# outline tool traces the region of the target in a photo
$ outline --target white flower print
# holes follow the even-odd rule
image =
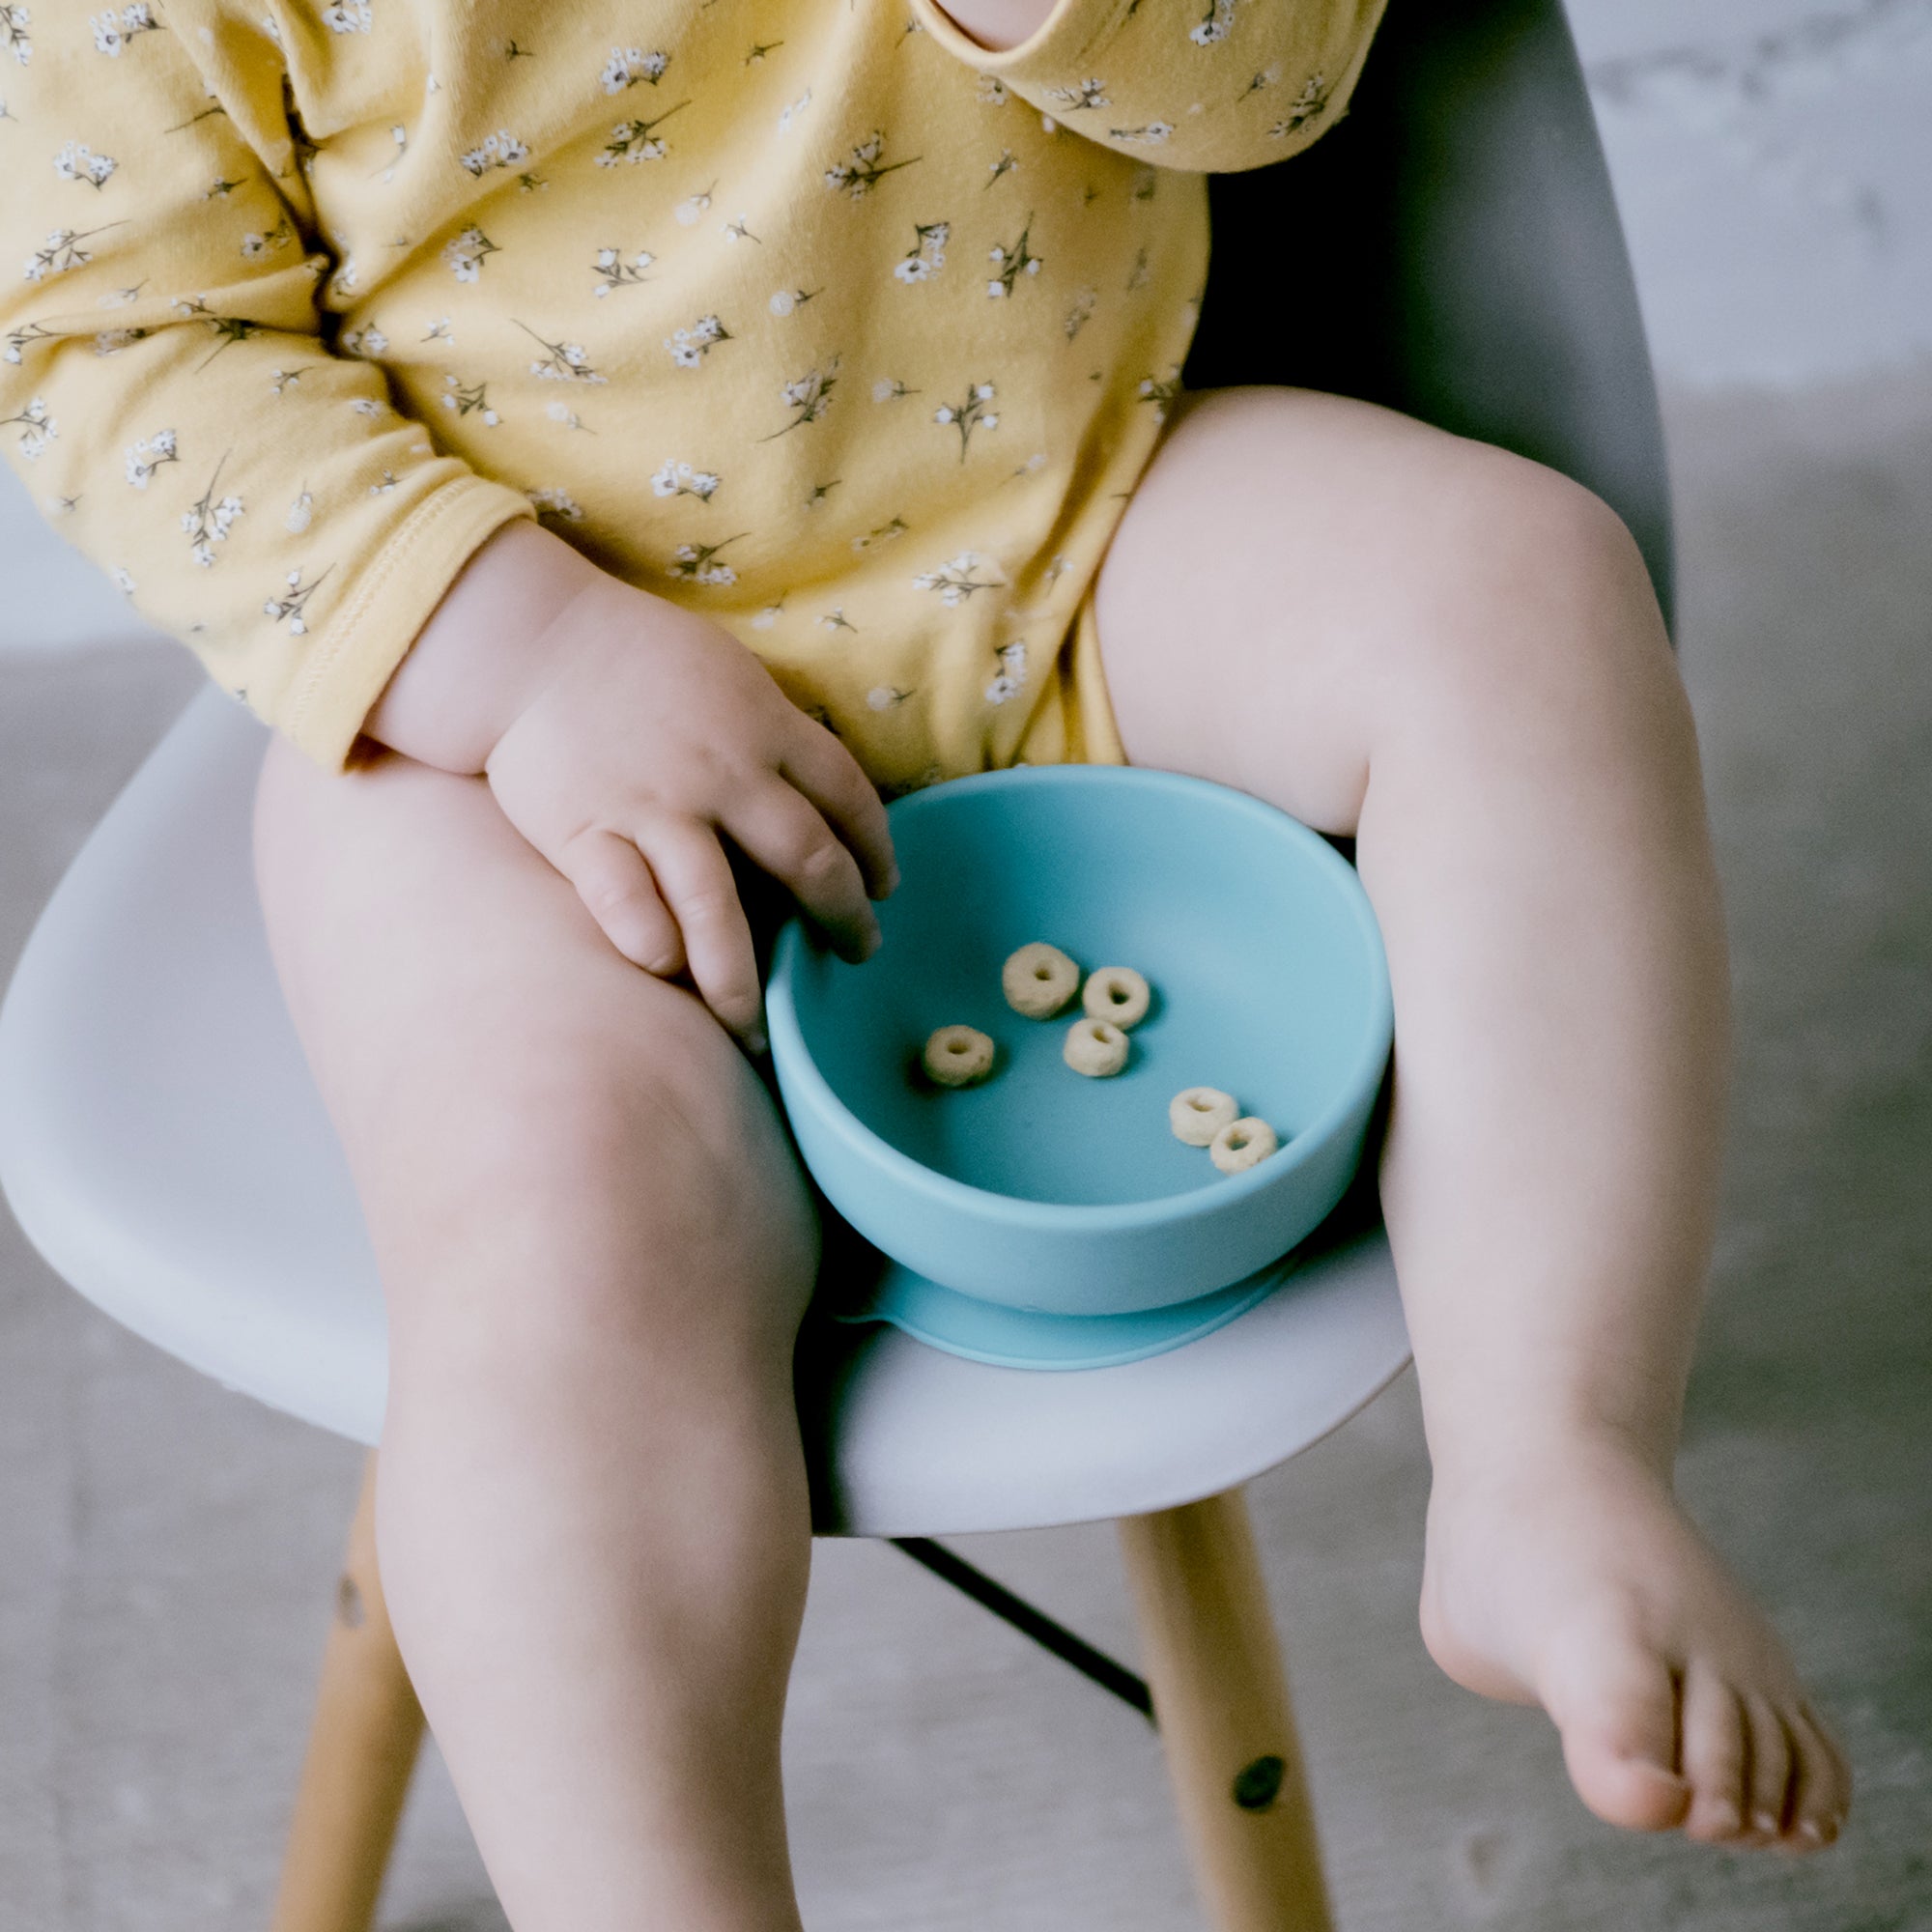
[[[242,260],[246,261],[259,261],[279,247],[290,247],[296,239],[296,231],[289,223],[285,213],[265,236],[251,233],[242,237]]]
[[[135,489],[145,490],[150,480],[162,465],[179,461],[176,431],[170,428],[159,431],[151,437],[140,439],[126,451],[126,473],[128,484]]]
[[[300,379],[299,372],[292,372],[276,369],[270,373],[270,385],[272,393],[282,396],[287,390],[298,386]]]
[[[900,378],[881,378],[874,382],[871,392],[874,403],[883,403],[921,393],[919,389],[908,387]]]
[[[602,247],[596,253],[592,267],[599,279],[593,291],[593,297],[604,298],[614,290],[643,283],[647,278],[645,272],[655,262],[655,256],[647,251],[639,251],[626,262],[615,247]]]
[[[322,18],[332,31],[340,35],[371,32],[373,23],[371,0],[337,0],[337,3],[323,8]]]
[[[1044,259],[1034,255],[1028,246],[1032,215],[1030,212],[1018,241],[1010,244],[995,244],[989,251],[989,259],[995,266],[997,273],[987,284],[986,293],[989,298],[1004,298],[1009,296],[1020,273],[1037,274]]]
[[[670,353],[676,367],[698,368],[705,355],[718,342],[733,339],[715,313],[701,318],[688,327],[677,327],[672,337],[664,339],[664,345]]]
[[[712,585],[727,585],[737,581],[737,574],[729,564],[713,561],[719,552],[731,542],[738,541],[749,532],[739,532],[716,544],[706,545],[687,543],[679,546],[673,554],[673,563],[663,573],[678,581]]]
[[[577,523],[583,521],[584,512],[575,499],[564,489],[553,487],[526,492],[541,517],[553,516],[566,522]]]
[[[36,283],[85,265],[93,259],[92,253],[77,244],[105,229],[77,232],[62,228],[51,232],[45,244],[26,261],[23,279]]]
[[[101,53],[118,58],[128,41],[138,34],[156,30],[158,24],[154,18],[149,4],[134,4],[118,13],[112,10],[89,17],[95,48]]]
[[[111,573],[113,580],[124,595],[131,600],[137,589],[136,582],[125,567],[115,566]]]
[[[551,341],[518,321],[516,325],[550,353],[546,358],[530,362],[529,373],[543,380],[603,384],[608,381],[590,365],[585,349],[580,344]]]
[[[473,225],[467,228],[445,245],[440,257],[460,283],[473,283],[479,282],[482,264],[488,255],[499,251],[479,227]]]
[[[1093,314],[1097,300],[1097,291],[1090,285],[1084,285],[1076,291],[1075,299],[1064,319],[1062,327],[1065,338],[1070,343]]]
[[[916,588],[937,592],[943,605],[953,607],[965,602],[977,591],[1004,586],[1007,580],[999,574],[993,560],[975,551],[968,550],[960,553],[936,569],[916,575],[911,581]],[[973,574],[982,565],[992,567],[994,574],[983,579]]]
[[[370,486],[368,494],[373,496],[390,493],[398,487],[399,481],[393,471],[385,469],[382,472],[378,482]]]
[[[912,692],[890,686],[877,686],[867,692],[866,700],[868,708],[876,712],[883,712],[895,709],[912,696]]]
[[[660,497],[694,496],[706,502],[721,486],[722,478],[715,473],[698,469],[689,463],[681,460],[668,460],[651,478],[654,494]]]
[[[934,412],[934,423],[957,427],[961,440],[961,463],[965,461],[971,436],[976,427],[993,431],[998,425],[998,416],[985,408],[995,399],[994,385],[988,382],[969,384],[966,397],[960,405],[943,405]]]
[[[1016,169],[1019,165],[1017,157],[1010,149],[1003,149],[998,157],[988,164],[988,180],[982,184],[982,188],[989,188],[1007,173]]]
[[[782,289],[774,293],[768,303],[769,312],[780,318],[788,316],[820,294],[823,290]]]
[[[1171,365],[1166,379],[1158,380],[1151,376],[1142,379],[1137,389],[1139,400],[1152,403],[1154,418],[1157,423],[1164,422],[1169,407],[1181,392],[1180,371],[1178,365]]]
[[[1139,143],[1157,144],[1164,142],[1172,135],[1173,125],[1162,121],[1155,121],[1137,128],[1111,128],[1107,130],[1112,138]]]
[[[377,399],[364,397],[351,399],[348,406],[351,411],[373,420],[379,418],[385,412],[386,405]]]
[[[673,211],[674,219],[682,226],[694,226],[711,206],[711,191],[707,189],[693,194],[678,204]]]
[[[260,20],[265,32],[271,43],[278,46],[282,44],[279,23],[272,14],[263,14]]]
[[[54,157],[55,173],[63,180],[85,183],[99,190],[119,165],[112,156],[95,154],[84,144],[69,140]]]
[[[94,338],[94,351],[97,356],[103,357],[120,353],[148,336],[153,331],[140,327],[121,327],[98,332]]]
[[[595,158],[596,165],[611,168],[621,162],[636,164],[664,157],[668,152],[668,143],[654,132],[655,128],[690,102],[687,99],[651,120],[639,119],[617,124],[604,149]]]
[[[951,224],[948,220],[930,223],[914,223],[916,238],[915,245],[894,269],[895,277],[908,284],[928,280],[942,270],[945,261],[945,247],[950,238]]]
[[[828,188],[844,191],[854,200],[863,199],[886,174],[914,164],[923,157],[920,155],[881,166],[879,158],[884,150],[886,136],[883,130],[875,130],[867,140],[851,147],[849,160],[837,163],[825,172],[823,178]]]
[[[1324,112],[1328,103],[1330,89],[1324,75],[1318,71],[1308,79],[1285,118],[1271,126],[1267,131],[1270,138],[1291,138]]]
[[[1240,99],[1245,99],[1247,94],[1260,91],[1278,82],[1281,72],[1281,63],[1274,63],[1265,69],[1259,71],[1252,75]]]
[[[647,53],[637,47],[613,49],[600,75],[605,94],[615,95],[642,82],[655,86],[668,67],[668,55],[657,50]]]
[[[30,461],[38,459],[57,435],[57,423],[49,414],[43,398],[37,396],[32,398],[23,412],[8,418],[0,418],[0,426],[18,425],[20,430],[18,447],[23,457]]]
[[[466,172],[477,178],[494,169],[506,169],[529,159],[529,150],[523,141],[507,129],[500,129],[486,137],[480,145],[460,156],[459,163]]]
[[[977,98],[982,103],[995,106],[1004,105],[1009,97],[1006,84],[996,76],[982,72],[979,76]]]
[[[11,51],[17,65],[29,66],[32,56],[32,46],[29,31],[32,11],[24,5],[3,4],[0,8],[0,47]]]
[[[1235,10],[1235,0],[1210,0],[1208,14],[1189,31],[1188,39],[1199,45],[1212,44],[1226,39],[1231,30]]]
[[[379,357],[389,348],[389,340],[373,321],[365,327],[343,331],[337,339],[337,348],[342,355],[360,357]]]
[[[1016,639],[1001,647],[996,654],[1000,668],[984,690],[984,698],[989,704],[998,705],[1008,701],[1018,693],[1025,682],[1027,669],[1027,647],[1025,639]]]
[[[269,599],[263,607],[264,613],[277,622],[287,621],[292,635],[298,636],[306,634],[305,607],[322,581],[328,575],[332,565],[307,584],[302,583],[303,569],[299,567],[289,572],[284,580],[285,589],[281,596]]]
[[[1045,90],[1048,97],[1069,111],[1089,110],[1113,104],[1105,91],[1106,82],[1098,77],[1090,77],[1072,86],[1052,87]]]
[[[909,533],[910,527],[901,517],[895,516],[888,523],[863,534],[856,535],[849,540],[854,553],[863,553]]]
[[[800,118],[811,99],[811,90],[808,87],[797,99],[787,104],[781,112],[777,126],[777,131],[781,136],[789,132],[794,120]]]
[[[24,348],[34,341],[55,339],[57,332],[46,328],[37,323],[25,323],[14,328],[7,337],[4,352],[0,352],[0,359],[16,366],[22,363]]]
[[[298,534],[303,532],[311,526],[313,496],[307,488],[303,487],[287,511],[285,518],[285,527],[289,532]]]
[[[721,224],[721,231],[727,242],[747,240],[762,245],[762,239],[752,233],[747,226],[748,213],[742,210],[734,221]]]
[[[455,340],[451,325],[451,318],[446,315],[429,319],[429,327],[421,340],[426,342],[431,341],[439,341],[453,344]]]
[[[548,419],[570,430],[595,435],[595,431],[583,422],[580,415],[566,404],[559,401],[554,401],[546,407],[546,415]]]
[[[818,618],[819,624],[827,628],[850,630],[856,634],[860,628],[849,621],[845,616],[841,605],[834,607]],[[829,720],[821,718],[819,722],[829,723]]]
[[[211,568],[216,561],[214,544],[226,541],[234,525],[245,511],[242,497],[232,493],[216,500],[214,495],[221,469],[226,460],[225,455],[211,477],[207,488],[192,508],[183,514],[180,525],[189,538],[194,561],[203,568]]]
[[[823,370],[815,367],[802,377],[781,385],[781,398],[785,407],[796,412],[793,421],[757,440],[768,440],[798,427],[817,420],[828,412],[841,358],[836,355],[829,359]]]
[[[500,419],[497,411],[488,404],[486,383],[465,385],[453,372],[445,374],[444,392],[440,399],[443,408],[462,417],[476,412],[484,426],[497,427]]]
[[[779,616],[782,613],[784,597],[788,592],[782,594],[778,602],[764,607],[750,620],[752,627],[763,630],[772,628]]]

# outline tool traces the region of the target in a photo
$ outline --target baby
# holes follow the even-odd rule
[[[880,795],[1015,761],[1134,760],[1236,785],[1357,846],[1395,982],[1398,1078],[1380,1177],[1435,1462],[1421,1622],[1432,1655],[1462,1685],[1548,1710],[1582,1802],[1613,1824],[1800,1850],[1836,1835],[1850,1781],[1779,1641],[1675,1503],[1670,1470],[1714,1215],[1727,1055],[1727,967],[1691,719],[1635,546],[1605,506],[1556,474],[1364,404],[1284,388],[1180,390],[1208,254],[1206,172],[1256,167],[1302,149],[1340,115],[1377,27],[1378,0],[175,0],[101,12],[0,3],[0,438],[41,504],[236,696],[275,726],[256,800],[257,880],[283,990],[352,1168],[389,1300],[391,1375],[377,1515],[399,1640],[509,1918],[519,1928],[796,1928],[780,1786],[779,1730],[810,1547],[790,1357],[818,1257],[810,1197],[759,1073],[759,980],[733,851],[787,889],[849,957],[867,953],[895,873]]]

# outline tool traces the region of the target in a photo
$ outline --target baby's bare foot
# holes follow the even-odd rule
[[[1421,1616],[1424,1638],[1435,1660],[1455,1681],[1483,1695],[1542,1705],[1560,1730],[1570,1776],[1584,1804],[1609,1823],[1643,1830],[1681,1829],[1705,1841],[1815,1850],[1836,1837],[1850,1799],[1850,1775],[1838,1747],[1809,1705],[1782,1642],[1678,1506],[1667,1486],[1633,1454],[1581,1448],[1542,1460],[1519,1477],[1437,1481],[1431,1508]]]

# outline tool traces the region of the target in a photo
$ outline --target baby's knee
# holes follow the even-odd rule
[[[816,1274],[819,1232],[809,1191],[769,1098],[709,1015],[695,1009],[637,1043],[576,1035],[566,1020],[508,1068],[490,1106],[449,1128],[449,1139],[424,1160],[435,1176],[421,1197],[403,1207],[411,1263],[442,1300],[473,1293],[540,1296],[539,1306],[517,1308],[510,1328],[542,1327],[554,1341],[573,1345],[586,1337],[643,1343],[664,1354],[697,1347],[786,1356]],[[686,1028],[719,1034],[690,1054],[663,1036]]]

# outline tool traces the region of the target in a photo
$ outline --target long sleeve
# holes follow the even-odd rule
[[[932,0],[909,0],[914,16],[940,46],[1080,136],[1162,167],[1198,172],[1236,172],[1277,161],[1308,146],[1343,115],[1383,10],[1383,0],[1063,0],[1027,41],[998,53],[976,43]]]
[[[212,9],[127,7],[101,14],[36,2],[0,6],[0,444],[55,527],[113,577],[142,615],[182,639],[222,685],[327,770],[341,770],[365,716],[438,600],[472,552],[507,519],[533,512],[528,497],[437,452],[425,429],[394,409],[384,371],[329,343],[319,289],[335,265],[318,236],[298,127],[285,108],[284,58],[266,11],[245,24]]]

